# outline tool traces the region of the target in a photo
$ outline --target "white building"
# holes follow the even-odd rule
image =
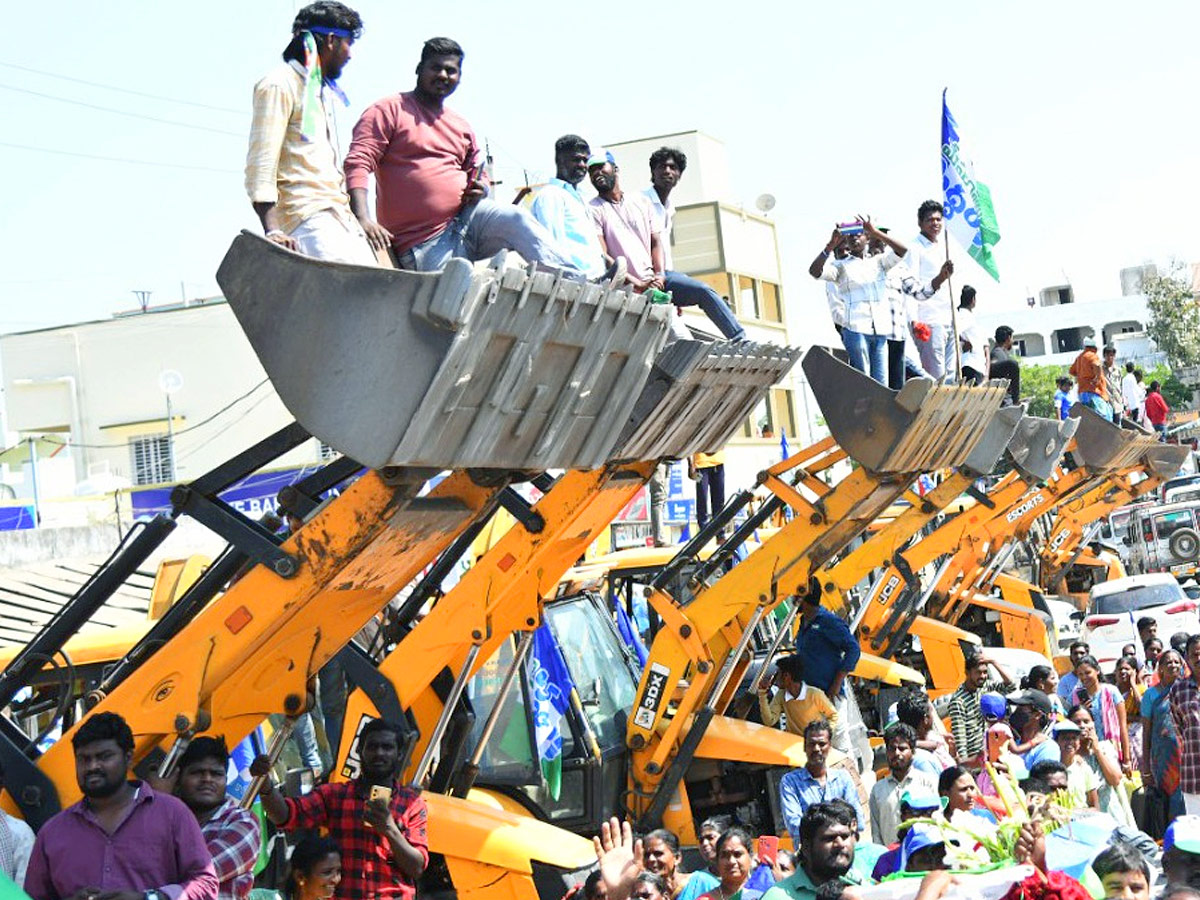
[[[1101,348],[1109,344],[1115,345],[1119,362],[1131,360],[1150,365],[1162,360],[1146,331],[1149,313],[1145,296],[1141,292],[1142,278],[1155,272],[1153,265],[1123,269],[1120,276],[1122,295],[1114,298],[1077,302],[1070,284],[1047,286],[1023,309],[998,312],[981,312],[978,316],[981,327],[990,337],[998,326],[1006,325],[1014,329],[1014,342],[1022,357],[1034,365],[1069,365],[1083,348],[1083,339],[1094,336]]]

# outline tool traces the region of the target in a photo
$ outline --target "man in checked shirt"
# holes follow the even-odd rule
[[[359,735],[361,774],[353,781],[320,785],[302,798],[284,798],[268,778],[261,792],[264,812],[273,823],[287,831],[323,828],[341,846],[342,876],[334,900],[414,900],[417,880],[429,862],[426,832],[427,807],[419,792],[406,787],[397,780],[400,757],[400,734],[397,726],[383,719],[375,719],[364,726]],[[269,769],[269,758],[260,755],[251,766],[252,775],[266,774]],[[370,799],[373,787],[390,789],[389,799]]]
[[[196,816],[213,862],[219,882],[217,900],[246,900],[253,886],[255,865],[260,854],[261,834],[258,818],[226,794],[229,754],[223,739],[210,737],[197,737],[190,744],[180,759],[177,795]]]

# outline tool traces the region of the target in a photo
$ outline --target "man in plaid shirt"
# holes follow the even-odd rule
[[[307,795],[296,799],[283,797],[268,779],[261,793],[265,813],[272,822],[286,830],[323,828],[341,847],[342,877],[335,894],[336,900],[372,900],[393,898],[411,900],[415,897],[416,881],[429,861],[426,831],[427,807],[419,792],[403,786],[396,778],[400,760],[400,735],[397,726],[381,718],[368,722],[359,735],[361,770],[359,777],[348,782],[320,785]],[[390,787],[390,799],[369,799],[372,786]],[[264,755],[257,758],[250,771],[255,774],[266,773],[268,760]]]
[[[196,817],[210,853],[219,882],[217,900],[246,900],[253,886],[254,870],[261,849],[261,834],[258,818],[226,795],[229,754],[222,738],[198,737],[193,740],[180,759],[178,783],[176,793]]]
[[[1190,675],[1186,678],[1179,678],[1169,692],[1168,699],[1177,734],[1180,752],[1180,789],[1183,794],[1186,815],[1200,815],[1200,685],[1197,681],[1200,677],[1200,635],[1193,635],[1188,638],[1185,651]]]

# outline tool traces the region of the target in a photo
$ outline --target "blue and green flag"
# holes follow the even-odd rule
[[[544,620],[534,633],[527,669],[527,675],[533,710],[535,742],[542,773],[552,797],[557,800],[560,796],[563,741],[561,727],[562,718],[566,715],[574,687],[572,679],[548,624]]]
[[[989,188],[975,179],[973,163],[962,152],[957,124],[946,104],[946,96],[943,90],[943,109],[941,139],[941,150],[944,202],[944,222],[949,233],[954,235],[970,256],[995,279],[999,281],[998,269],[992,251],[1000,236]]]

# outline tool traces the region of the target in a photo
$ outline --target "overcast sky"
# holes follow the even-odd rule
[[[1119,268],[1149,260],[1198,259],[1197,115],[1189,108],[1200,70],[1193,44],[1200,14],[1195,3],[906,3],[653,3],[553,4],[524,0],[414,4],[368,0],[357,5],[367,28],[341,81],[352,102],[339,122],[345,136],[365,105],[393,91],[410,89],[421,41],[441,33],[458,39],[467,52],[462,85],[450,102],[490,143],[505,189],[551,174],[553,140],[568,130],[602,143],[699,128],[727,143],[734,192],[748,206],[764,191],[776,195],[787,302],[795,309],[824,306],[823,295],[803,271],[836,221],[861,211],[911,234],[919,201],[939,193],[940,90],[946,87],[977,176],[990,185],[1001,229],[999,286],[978,269],[962,276],[979,287],[981,307],[1020,307],[1028,291],[1069,279],[1079,300],[1116,296]],[[151,303],[215,294],[215,267],[237,229],[258,226],[241,187],[251,89],[286,44],[297,2],[275,0],[186,4],[112,0],[103,4],[47,0],[38,6],[26,40],[11,41],[0,65],[0,93],[6,125],[0,137],[0,163],[7,174],[0,231],[0,332],[101,317],[135,306],[134,290],[152,290]]]

